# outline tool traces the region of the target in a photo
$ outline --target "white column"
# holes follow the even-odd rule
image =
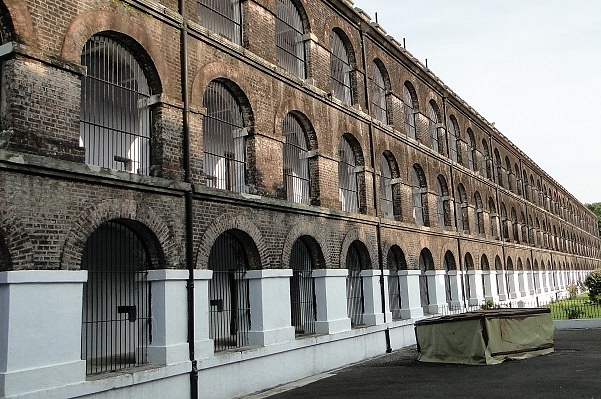
[[[449,304],[451,308],[457,310],[462,309],[464,305],[463,298],[463,294],[462,273],[453,269],[448,272],[452,300]]]
[[[539,293],[537,285],[535,285],[535,273],[539,273],[536,271],[527,271],[528,278],[529,284],[529,290],[527,290],[531,296],[536,294],[538,291]],[[538,275],[536,279],[538,286],[540,286],[541,282],[541,280]]]
[[[351,330],[351,321],[347,314],[346,293],[346,278],[348,273],[348,269],[319,269],[313,270],[312,274],[315,280],[315,291],[317,310],[317,318],[315,328],[317,334],[330,334]]]
[[[168,365],[189,360],[189,347],[187,343],[187,281],[189,274],[188,270],[149,270],[147,278],[151,285],[152,331],[152,342],[148,348],[148,361],[153,364],[160,365]]]
[[[445,287],[445,281],[444,281],[446,272],[443,270],[430,270],[425,273],[427,277],[429,297],[430,303],[428,307],[428,313],[433,314],[437,314],[447,307]]]
[[[382,297],[380,281],[381,271],[376,269],[377,270],[361,270],[361,276],[363,280],[364,300],[364,311],[363,320],[365,325],[376,325],[384,323],[384,315],[382,311]],[[384,270],[384,288],[385,286],[384,296],[387,313],[386,314],[386,320],[392,320],[392,314],[389,310],[388,299],[388,287],[386,278],[389,274],[389,270]]]
[[[483,288],[482,279],[482,270],[468,270],[467,273],[468,277],[470,280],[470,287],[472,292],[469,295],[469,306],[477,306],[482,304],[484,300]]]
[[[398,273],[400,281],[401,291],[401,317],[404,319],[423,317],[423,309],[421,306],[420,293],[419,278],[421,274],[421,270],[399,270]]]
[[[81,346],[83,285],[87,280],[87,271],[46,270],[0,271],[0,397],[9,396],[82,382],[86,380],[86,362],[81,359]]]
[[[248,270],[245,277],[249,282],[249,295],[251,311],[251,328],[248,334],[250,344],[266,346],[295,340],[295,329],[291,325],[290,282],[293,273],[292,269],[267,269],[263,270]]]
[[[518,274],[516,271],[512,270],[508,270],[507,273],[509,283],[508,292],[508,299],[516,299],[518,296],[519,283],[518,280]]]
[[[485,291],[486,293],[484,299],[486,301],[491,301],[495,303],[499,301],[499,291],[497,285],[497,271],[493,270],[489,271],[483,271],[484,279]]]
[[[495,277],[497,281],[497,288],[499,296],[499,301],[504,302],[502,301],[507,301],[509,298],[508,292],[509,288],[506,283],[506,279],[507,271],[505,270],[497,270],[496,272],[495,270],[496,275]]]
[[[214,342],[210,337],[210,313],[209,290],[209,285],[213,275],[213,270],[205,270],[195,269],[193,274],[194,280],[194,327],[195,331],[194,335],[194,354],[196,359],[208,358],[214,354]]]
[[[525,271],[520,270],[518,273],[518,285],[520,293],[520,297],[526,297],[528,294],[527,289],[527,276]]]

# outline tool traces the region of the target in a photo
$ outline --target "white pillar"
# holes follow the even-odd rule
[[[518,273],[518,285],[520,293],[520,297],[524,298],[528,295],[527,288],[527,279],[526,272],[521,270]]]
[[[513,270],[509,270],[508,272],[507,270],[507,275],[509,283],[508,292],[508,299],[516,299],[518,296],[519,283],[518,280],[518,274],[517,272]]]
[[[445,278],[446,272],[443,270],[429,270],[425,272],[427,277],[429,297],[430,303],[428,307],[428,313],[433,314],[438,314],[448,306],[446,299],[445,284]]]
[[[469,306],[477,306],[482,304],[484,300],[483,288],[482,279],[482,270],[468,270],[467,273],[468,277],[470,280],[470,288],[472,292],[469,293],[469,301],[468,299]]]
[[[210,337],[210,312],[209,289],[209,285],[213,275],[213,270],[205,270],[195,269],[193,274],[194,280],[194,327],[195,331],[194,335],[194,354],[196,359],[208,358],[214,354],[214,342]]]
[[[423,308],[421,307],[419,279],[421,274],[421,270],[399,270],[398,273],[400,281],[401,291],[401,317],[404,319],[423,317]]]
[[[381,271],[377,269],[373,270],[361,270],[361,276],[363,280],[364,300],[364,311],[363,320],[365,325],[376,325],[384,323],[384,315],[382,311],[382,298],[380,281]],[[392,318],[392,314],[389,310],[388,299],[388,287],[386,278],[389,272],[388,270],[384,270],[385,277],[384,280],[385,288],[384,293],[384,297],[387,311],[386,316],[386,320],[390,321]]]
[[[485,291],[486,293],[484,299],[486,301],[491,301],[495,303],[499,301],[499,291],[497,285],[497,271],[491,270],[493,271],[483,271],[484,279]]]
[[[347,314],[346,291],[346,278],[348,274],[348,269],[320,269],[313,270],[312,274],[315,280],[315,292],[317,308],[317,319],[315,325],[316,334],[330,334],[351,330],[351,321]]]
[[[152,322],[151,326],[153,339],[148,348],[148,362],[157,365],[168,365],[189,360],[189,346],[187,342],[187,328],[188,324],[187,309],[187,281],[189,274],[188,270],[149,270],[147,278],[151,285],[151,294]]]
[[[250,345],[257,345],[266,346],[295,340],[295,329],[291,325],[290,282],[293,273],[292,269],[266,269],[264,270],[253,270],[247,271],[245,277],[249,282],[249,295],[251,311],[251,328],[248,334]]]
[[[0,397],[4,397],[82,382],[86,380],[86,362],[81,359],[81,346],[83,285],[87,280],[87,271],[48,270],[0,271]]]
[[[461,310],[464,306],[463,276],[462,272],[455,270],[451,270],[448,272],[449,278],[450,287],[451,295],[451,301],[449,304],[450,308],[454,310]]]
[[[508,271],[502,270],[497,270],[496,272],[495,270],[497,283],[497,288],[499,296],[499,301],[504,302],[502,301],[507,301],[509,298],[508,292],[509,288],[506,283],[507,279],[506,280],[507,272]]]

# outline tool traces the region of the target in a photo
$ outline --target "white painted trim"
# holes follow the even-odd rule
[[[17,271],[10,271],[0,272],[0,284],[26,284],[49,283],[81,283],[86,282],[88,278],[86,270],[21,270]]]
[[[194,280],[211,280],[213,275],[213,271],[212,270],[200,269],[195,269],[193,275]]]
[[[161,281],[176,280],[174,281],[183,280],[187,280],[189,276],[188,270],[174,269],[160,269],[156,270],[148,270],[147,281]]]
[[[349,274],[347,269],[317,269],[312,271],[312,276],[316,278],[327,277],[345,277]]]
[[[292,269],[266,269],[262,270],[251,270],[246,272],[245,277],[247,280],[256,279],[273,278],[292,277],[293,273]]]

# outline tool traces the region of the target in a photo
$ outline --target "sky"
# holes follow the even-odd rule
[[[361,8],[375,21],[377,12],[379,24],[401,44],[405,37],[406,49],[423,63],[427,60],[429,69],[509,139],[550,176],[583,203],[601,202],[601,0],[354,0],[355,7]]]

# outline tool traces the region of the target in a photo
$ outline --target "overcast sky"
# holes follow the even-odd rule
[[[497,128],[553,178],[583,203],[601,202],[601,0],[354,0],[355,6],[362,9],[375,20],[377,11],[379,24],[401,44],[405,37],[407,50],[424,63],[427,58],[429,68],[457,94]]]

